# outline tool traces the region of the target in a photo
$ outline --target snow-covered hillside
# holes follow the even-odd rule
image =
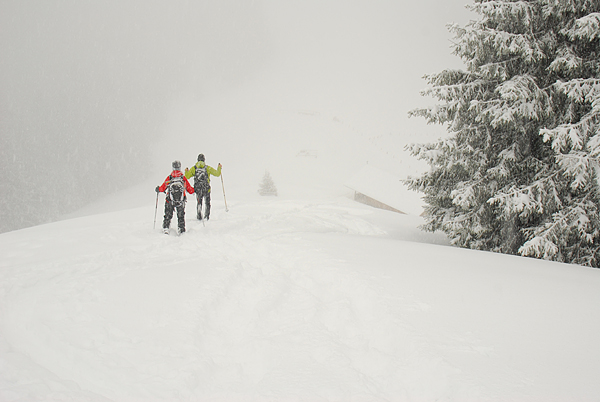
[[[597,401],[600,394],[600,349],[596,338],[600,332],[600,270],[448,247],[443,237],[416,230],[421,218],[379,210],[356,203],[346,197],[261,197],[256,194],[228,198],[229,212],[225,211],[220,187],[214,187],[212,216],[205,226],[193,219],[194,200],[187,205],[187,233],[179,237],[160,234],[161,204],[161,195],[156,229],[152,228],[155,203],[151,193],[140,207],[71,219],[0,235],[0,401],[23,401],[588,401]]]

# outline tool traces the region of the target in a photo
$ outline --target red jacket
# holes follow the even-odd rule
[[[187,179],[181,171],[177,170],[173,170],[173,172],[167,177],[163,183],[159,188],[160,193],[161,192],[165,192],[168,185],[170,181],[171,177],[176,177],[183,176],[183,180],[185,184],[187,190],[189,194],[193,194],[194,192],[194,188],[192,187]]]

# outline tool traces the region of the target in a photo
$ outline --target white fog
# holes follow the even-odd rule
[[[256,185],[266,169],[277,181],[292,184],[298,174],[297,152],[321,148],[319,157],[310,164],[313,177],[331,177],[339,187],[345,171],[368,162],[403,176],[417,167],[403,148],[407,143],[425,141],[442,134],[441,129],[407,117],[408,111],[431,101],[419,95],[425,84],[422,75],[461,65],[451,53],[451,37],[445,25],[454,22],[464,25],[471,17],[463,0],[393,1],[313,1],[291,2],[267,1],[106,1],[76,0],[34,2],[0,1],[0,50],[4,56],[0,62],[1,142],[1,164],[3,193],[0,232],[52,221],[108,194],[146,180],[150,183],[161,182],[176,158],[186,167],[195,162],[198,153],[205,153],[209,164],[222,163],[231,187]]]

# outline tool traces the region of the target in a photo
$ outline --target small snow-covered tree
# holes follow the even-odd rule
[[[466,63],[466,70],[448,70],[426,77],[429,85],[424,94],[435,98],[442,103],[434,107],[412,111],[410,115],[426,117],[428,123],[446,124],[449,136],[435,143],[409,146],[413,155],[428,162],[431,167],[429,172],[407,181],[410,188],[424,192],[427,203],[425,230],[442,230],[459,246],[530,256],[596,267],[600,266],[600,226],[598,177],[600,149],[600,0],[476,0],[468,7],[481,17],[463,27],[451,26],[456,38],[454,52]]]
[[[267,170],[264,175],[258,191],[261,196],[277,196],[277,189],[273,180],[271,176]]]

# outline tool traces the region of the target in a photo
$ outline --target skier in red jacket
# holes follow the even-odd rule
[[[173,171],[165,180],[162,185],[156,187],[156,192],[166,192],[165,205],[165,213],[163,223],[163,232],[169,235],[169,230],[174,211],[177,208],[178,228],[178,234],[185,232],[185,204],[187,199],[186,194],[186,189],[189,194],[194,194],[194,189],[181,171],[181,165],[180,161],[174,161],[172,164]]]

